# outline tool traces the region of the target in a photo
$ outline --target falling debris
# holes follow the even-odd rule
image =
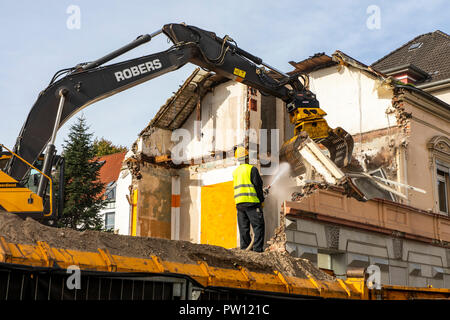
[[[312,194],[320,189],[325,190],[329,188],[329,185],[325,183],[321,182],[317,183],[310,183],[306,184],[302,187],[300,191],[294,192],[292,193],[291,197],[291,201],[300,201]]]
[[[264,250],[267,252],[275,252],[286,253],[286,244],[287,238],[286,240],[285,225],[285,215],[282,211],[280,214],[280,225],[275,229],[274,234],[274,235],[267,243],[269,246]]]

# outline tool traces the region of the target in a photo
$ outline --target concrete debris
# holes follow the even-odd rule
[[[318,183],[311,183],[307,184],[301,188],[301,190],[292,193],[291,197],[291,201],[300,201],[309,196],[320,189],[325,190],[329,188],[329,185],[326,183],[320,182]]]
[[[286,253],[286,244],[285,221],[285,216],[282,211],[280,215],[280,224],[274,231],[274,235],[271,239],[267,241],[268,247],[264,250],[267,252],[277,252]]]
[[[142,178],[142,174],[140,172],[140,164],[139,162],[134,155],[125,160],[125,162],[134,179],[139,180]]]
[[[406,135],[410,135],[410,120],[412,116],[413,115],[409,112],[405,111],[405,107],[402,100],[401,100],[396,96],[395,95],[392,99],[392,106],[393,110],[389,108],[387,112],[392,112],[395,114],[397,123],[397,127],[401,129],[402,133]]]

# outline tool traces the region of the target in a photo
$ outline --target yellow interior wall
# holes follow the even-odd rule
[[[216,245],[228,248],[233,248],[237,247],[237,220],[236,209],[234,201],[233,182],[231,181],[201,187],[201,243],[204,244]]]

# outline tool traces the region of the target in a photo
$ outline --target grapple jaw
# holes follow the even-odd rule
[[[330,159],[340,168],[347,166],[350,163],[352,155],[354,145],[354,141],[351,135],[341,127],[337,127],[337,128],[329,130],[329,134],[327,138],[319,139],[314,142],[322,144],[326,148],[327,148],[330,154]]]
[[[354,144],[352,136],[342,128],[338,127],[338,128],[328,130],[328,137],[322,138],[314,139],[308,135],[308,133],[304,131],[284,143],[280,150],[280,161],[289,163],[291,167],[291,176],[298,176],[306,172],[305,160],[300,152],[306,139],[310,138],[320,146],[321,145],[329,151],[329,159],[339,168],[345,167],[350,163],[352,155]]]
[[[329,127],[325,118],[326,112],[320,108],[319,102],[316,98],[315,94],[305,89],[294,94],[291,102],[286,104],[286,108],[289,115],[290,122],[295,125],[294,137],[288,141],[284,143],[280,151],[280,160],[288,162],[291,166],[294,177],[303,174],[306,170],[303,157],[300,153],[300,149],[302,148],[302,144],[308,137],[320,146],[321,145],[329,151],[329,159],[339,168],[347,166],[351,161],[354,144],[352,136],[346,131],[340,127],[333,129]]]

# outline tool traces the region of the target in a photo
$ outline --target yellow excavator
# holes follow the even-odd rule
[[[79,64],[74,67],[58,71],[51,80],[49,85],[40,93],[27,118],[12,149],[2,145],[0,164],[0,210],[38,219],[56,219],[62,208],[64,159],[56,155],[54,143],[58,129],[74,114],[89,105],[122,91],[191,63],[257,89],[263,94],[274,96],[284,101],[291,121],[295,126],[295,136],[284,144],[281,150],[281,158],[290,163],[296,174],[301,174],[302,160],[297,148],[306,136],[328,149],[330,159],[339,167],[345,166],[350,160],[353,148],[353,139],[343,128],[331,129],[324,118],[326,114],[320,107],[315,95],[305,87],[305,76],[288,75],[267,64],[261,59],[240,48],[234,40],[228,36],[221,38],[212,32],[183,24],[168,24],[155,32],[140,36],[130,43],[92,62]],[[158,34],[165,34],[174,44],[168,50],[113,64],[102,66],[107,62],[149,41]],[[54,188],[51,172],[56,167],[59,172],[59,188]]]

